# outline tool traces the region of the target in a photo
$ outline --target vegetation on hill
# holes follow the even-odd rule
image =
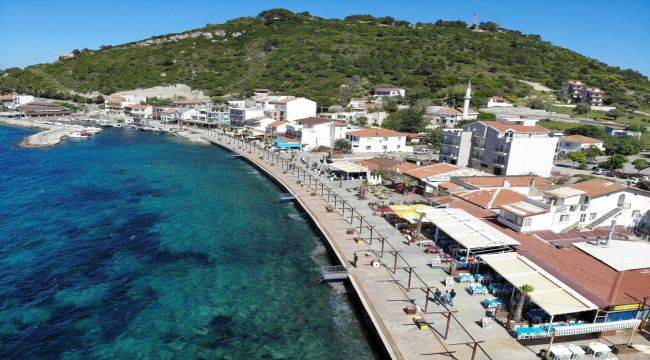
[[[367,94],[377,85],[391,85],[407,88],[407,102],[414,103],[420,99],[461,104],[467,79],[474,85],[473,106],[484,105],[488,96],[499,95],[509,98],[523,98],[532,91],[521,79],[535,81],[557,90],[564,79],[577,79],[606,90],[605,102],[629,108],[646,107],[650,102],[650,81],[640,73],[611,66],[542,40],[539,36],[499,28],[497,24],[490,22],[479,24],[480,31],[474,31],[461,21],[442,21],[412,24],[389,17],[376,18],[369,15],[353,15],[343,19],[326,19],[282,9],[271,9],[252,17],[237,18],[222,24],[209,24],[202,28],[178,34],[157,36],[143,41],[114,46],[103,46],[98,50],[75,50],[73,58],[21,68],[0,70],[0,92],[15,90],[53,98],[70,99],[77,93],[99,92],[108,94],[121,90],[180,83],[204,90],[210,96],[250,95],[254,88],[263,87],[279,92],[309,97],[322,105],[345,104],[350,97]]]

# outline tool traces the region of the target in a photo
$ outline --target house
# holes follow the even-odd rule
[[[270,89],[260,88],[253,90],[253,98],[256,99],[260,99],[268,96],[269,94],[270,96],[271,91]]]
[[[377,157],[372,157],[372,158],[355,161],[356,164],[364,167],[370,172],[378,169],[383,168],[394,171],[398,173],[403,173],[408,170],[419,168],[421,166],[414,163],[385,158]]]
[[[132,105],[128,105],[124,107],[125,112],[131,116],[135,119],[143,119],[149,117],[153,114],[153,108],[151,105],[143,104],[136,104]]]
[[[316,149],[322,146],[332,148],[337,140],[345,138],[345,135],[350,129],[345,122],[331,120],[313,117],[300,119],[286,125],[286,135],[300,140],[301,146],[306,151]]]
[[[211,123],[219,124],[228,125],[230,124],[229,113],[228,109],[218,108],[217,109],[205,110],[199,110],[205,114],[205,121]]]
[[[543,200],[535,200],[528,198],[521,202],[502,206],[499,221],[504,224],[518,231],[527,232],[545,230],[556,232],[563,232],[576,229],[587,228],[594,229],[600,227],[608,227],[614,222],[619,226],[632,227],[642,224],[650,224],[650,192],[602,179],[594,179],[569,185],[545,191]]]
[[[473,176],[452,178],[451,182],[456,185],[462,191],[482,189],[484,190],[507,189],[514,191],[527,196],[537,196],[539,191],[547,189],[551,187],[551,183],[541,177],[533,175],[503,176]]]
[[[459,192],[454,192],[453,195],[483,208],[497,212],[501,206],[516,203],[525,200],[526,196],[518,192],[505,188],[497,188],[495,189],[483,189]]]
[[[607,135],[620,138],[629,137],[640,139],[642,134],[639,132],[628,130],[623,126],[616,124],[607,124],[605,127],[605,132]]]
[[[493,96],[489,98],[488,97],[487,106],[488,108],[495,107],[513,107],[513,104],[509,102],[505,98],[498,96]]]
[[[526,119],[510,119],[506,118],[495,121],[479,121],[463,126],[462,130],[444,130],[441,139],[440,160],[446,162],[484,170],[497,175],[525,175],[534,174],[545,177],[550,176],[556,151],[558,139],[548,130],[536,124],[536,120]]]
[[[602,140],[588,137],[581,135],[570,135],[568,136],[564,136],[560,138],[558,146],[558,153],[563,154],[568,154],[569,152],[585,150],[593,146],[599,149],[599,150],[604,151],[604,143]]]
[[[373,98],[376,100],[383,100],[387,98],[405,97],[405,89],[393,87],[379,87],[374,89]]]
[[[163,124],[176,123],[178,120],[178,114],[174,109],[170,108],[163,108],[154,112],[154,119],[159,119]]]
[[[106,98],[104,102],[105,109],[107,113],[116,114],[123,114],[124,107],[128,105],[134,105],[146,102],[147,98],[144,96],[140,96],[133,94],[126,94],[122,95],[113,95]]]
[[[23,105],[31,103],[35,101],[33,95],[20,95],[15,93],[13,94],[8,94],[0,96],[0,104],[9,109],[15,109]]]
[[[286,133],[287,129],[287,121],[275,120],[266,126],[266,128],[265,132],[269,134],[282,134]]]
[[[255,118],[247,120],[245,126],[246,127],[256,131],[264,133],[267,129],[267,126],[276,121],[270,118],[266,117],[261,117],[259,118]]]
[[[468,109],[468,113],[465,115],[462,109],[443,106],[431,106],[427,108],[426,117],[429,121],[432,127],[442,126],[443,127],[453,128],[458,122],[465,120],[476,120],[478,116],[478,113]]]
[[[192,120],[196,121],[200,119],[205,119],[204,118],[201,113],[196,109],[190,108],[184,107],[186,108],[181,108],[175,109],[175,111],[177,115],[176,119],[180,122],[178,123],[184,122],[188,122]]]
[[[302,97],[298,97],[279,95],[269,95],[255,100],[255,109],[263,111],[266,116],[276,120],[292,122],[296,120],[316,116],[317,104],[313,101]]]
[[[416,180],[424,192],[431,192],[439,190],[439,184],[450,182],[453,177],[460,177],[469,176],[484,175],[483,173],[477,170],[449,164],[441,163],[425,166],[424,166],[404,171],[404,174]]]
[[[406,146],[406,134],[391,130],[380,128],[370,128],[366,129],[357,130],[347,133],[346,138],[351,143],[351,151],[354,153],[376,153],[399,152],[412,152],[413,148],[409,146]]]
[[[370,102],[370,101],[369,97],[362,97],[360,98],[351,98],[350,101],[347,106],[351,111],[356,112],[365,112],[369,110],[374,109],[376,105]]]
[[[592,106],[603,106],[603,101],[604,91],[598,88],[587,87],[583,82],[576,80],[567,80],[562,85],[562,97],[568,102],[588,104]]]

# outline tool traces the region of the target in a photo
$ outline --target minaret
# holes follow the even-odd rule
[[[471,79],[468,83],[464,100],[463,114],[462,117],[465,120],[469,119],[468,118],[469,110],[471,95]]]

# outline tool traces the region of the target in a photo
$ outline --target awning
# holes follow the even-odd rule
[[[513,252],[514,253],[508,253],[485,255],[479,256],[482,260],[515,287],[520,288],[524,285],[528,285],[532,286],[534,290],[528,294],[531,300],[550,315],[556,315],[581,312],[597,309],[598,307],[556,278],[548,273],[531,261],[525,257]]]
[[[354,163],[346,161],[339,161],[330,163],[328,168],[332,171],[339,171],[350,174],[351,173],[367,173],[368,169],[364,167]]]
[[[450,208],[434,208],[425,210],[427,220],[434,224],[442,231],[463,247],[470,250],[519,245],[520,243],[516,240],[495,229],[483,221],[471,215],[462,209]]]

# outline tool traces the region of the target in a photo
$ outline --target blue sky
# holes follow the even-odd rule
[[[219,23],[234,17],[255,15],[262,10],[280,6],[296,11],[306,11],[325,18],[367,13],[377,16],[389,16],[414,22],[433,22],[439,19],[459,19],[470,22],[473,13],[478,13],[479,21],[496,21],[506,28],[541,35],[543,39],[613,65],[637,70],[650,76],[650,1],[638,0],[617,1],[593,0],[569,1],[466,0],[462,1],[412,0],[353,1],[337,0],[300,1],[192,0],[175,1],[121,0],[100,1],[56,0],[0,0],[0,68],[54,61],[58,54],[85,47],[95,49],[104,44],[117,44],[162,34],[187,30],[210,23]]]

